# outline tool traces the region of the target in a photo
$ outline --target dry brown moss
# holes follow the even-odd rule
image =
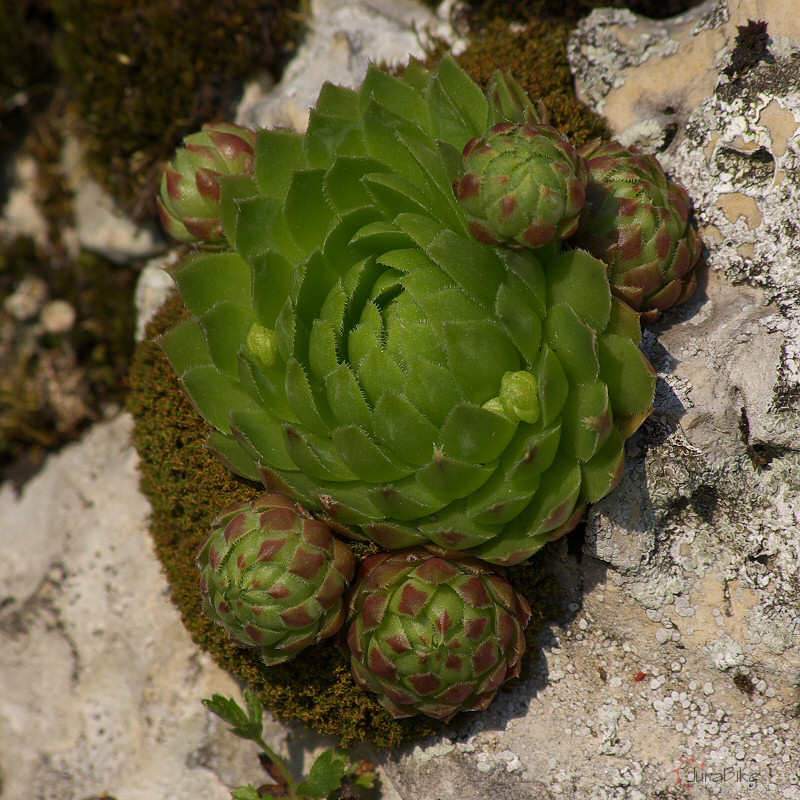
[[[121,267],[85,250],[75,257],[63,250],[44,247],[23,236],[0,244],[0,447],[0,475],[22,481],[38,468],[47,452],[77,437],[85,427],[103,416],[105,407],[122,405],[125,395],[125,378],[133,349],[134,311],[131,299],[138,271],[131,267]],[[64,329],[48,330],[43,315],[49,301],[64,301],[75,312],[75,322]],[[28,314],[11,313],[16,293],[30,297]]]

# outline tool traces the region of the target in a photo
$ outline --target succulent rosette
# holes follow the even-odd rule
[[[230,123],[205,124],[200,131],[185,137],[183,147],[177,151],[174,161],[165,168],[162,179],[160,196],[157,201],[161,222],[170,235],[181,242],[217,245],[225,241],[219,218],[220,212],[220,179],[224,176],[248,174],[252,172],[254,159],[255,131]]]
[[[485,710],[502,684],[519,673],[525,642],[524,630],[531,616],[528,602],[507,583],[501,569],[472,558],[457,555],[444,560],[420,548],[373,555],[363,563],[350,596],[346,635],[353,677],[359,685],[378,694],[379,702],[395,718],[421,713],[448,722],[459,710]]]
[[[342,595],[354,572],[355,559],[349,547],[334,537],[329,527],[283,496],[268,493],[252,501],[233,504],[222,510],[212,524],[211,534],[198,552],[197,563],[201,570],[200,587],[203,598],[203,610],[210,619],[224,627],[231,640],[242,646],[259,648],[262,659],[268,665],[284,662],[306,647],[338,632],[346,618]]]
[[[613,293],[641,312],[643,323],[653,323],[664,310],[687,300],[696,288],[695,272],[700,260],[703,242],[689,220],[689,197],[683,187],[669,180],[655,156],[640,153],[636,147],[627,148],[616,141],[606,142],[594,141],[579,150],[588,161],[591,176],[587,187],[587,200],[574,243],[604,261],[610,267],[609,276]]]
[[[523,247],[537,248],[568,237],[576,231],[580,212],[585,202],[585,188],[588,178],[588,165],[563,135],[549,125],[502,122],[491,127],[488,132],[469,141],[463,149],[463,167],[453,186],[455,195],[467,213],[470,231],[479,242],[490,244],[515,243]]]
[[[582,250],[559,253],[556,246],[522,251],[482,244],[472,238],[466,213],[452,192],[465,144],[498,122],[521,122],[535,113],[500,75],[487,97],[448,56],[431,72],[412,62],[402,80],[372,67],[359,91],[325,84],[303,135],[286,130],[262,130],[256,136],[254,175],[232,177],[222,182],[221,220],[231,251],[195,253],[172,270],[190,317],[163,337],[162,344],[192,403],[212,427],[207,446],[236,473],[293,498],[338,531],[369,538],[390,550],[420,545],[471,554],[496,564],[517,564],[576,524],[587,504],[603,497],[621,478],[624,441],[651,412],[656,376],[638,346],[641,336],[638,315],[610,294],[605,264]]]

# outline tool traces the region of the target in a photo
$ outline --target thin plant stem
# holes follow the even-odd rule
[[[268,746],[262,737],[259,737],[253,741],[256,741],[270,759],[282,776],[290,793],[290,798],[294,799],[299,797],[297,794],[297,784],[291,775],[284,761],[273,749]]]

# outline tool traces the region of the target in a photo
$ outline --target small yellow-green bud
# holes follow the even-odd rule
[[[253,323],[247,335],[246,344],[249,351],[266,367],[271,367],[275,362],[277,354],[274,331],[263,326],[257,323]]]
[[[540,417],[540,407],[538,395],[538,385],[534,376],[526,371],[509,372],[504,373],[501,379],[501,389],[498,399],[505,411],[505,415],[514,422],[522,421],[534,424]]]

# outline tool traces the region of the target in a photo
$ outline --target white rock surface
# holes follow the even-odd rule
[[[646,337],[645,346],[659,374],[657,411],[631,443],[625,480],[614,494],[591,511],[581,559],[561,541],[550,548],[564,603],[563,619],[544,628],[528,676],[459,729],[382,758],[383,800],[643,800],[651,798],[800,798],[800,591],[800,442],[795,344],[798,340],[798,72],[779,69],[796,62],[800,32],[791,1],[719,0],[673,23],[652,23],[619,11],[596,15],[579,32],[572,49],[579,88],[606,113],[619,136],[657,149],[667,143],[661,131],[672,121],[674,137],[660,157],[689,188],[708,242],[711,271],[693,300]],[[172,605],[146,532],[147,505],[138,492],[129,420],[125,415],[94,427],[83,440],[54,457],[18,498],[7,484],[0,492],[0,538],[8,555],[0,569],[0,799],[86,800],[106,792],[118,800],[228,798],[230,785],[263,780],[249,748],[210,718],[198,701],[216,691],[235,695],[238,687],[193,647]],[[324,77],[354,84],[387,40],[410,42],[410,19],[431,19],[427,12],[402,5],[348,7],[315,5],[322,40],[310,40],[297,64],[250,120],[301,127]],[[759,65],[740,89],[718,82],[739,26],[749,18],[768,20],[775,63]],[[320,741],[270,723],[270,742],[294,756],[296,769]],[[395,34],[378,35],[370,46],[353,44],[356,31],[374,17],[399,20]],[[153,271],[142,298],[163,287],[163,273]]]
[[[136,341],[142,341],[147,324],[175,289],[175,283],[167,271],[168,267],[179,260],[178,251],[173,250],[164,257],[151,260],[145,266],[141,272],[137,282],[134,301],[136,306],[136,326],[135,335]]]
[[[303,132],[307,125],[309,108],[313,106],[324,81],[354,87],[362,81],[370,62],[390,64],[406,63],[410,56],[424,57],[424,43],[432,34],[458,45],[456,37],[447,20],[451,3],[442,3],[438,16],[413,0],[312,0],[310,30],[277,87],[269,89],[265,97],[258,84],[250,84],[235,119],[239,124],[266,127],[289,127]]]
[[[169,591],[147,533],[148,503],[138,490],[137,457],[130,442],[131,420],[126,414],[95,426],[84,439],[52,457],[18,497],[9,483],[0,489],[0,546],[10,555],[0,566],[0,799],[74,800],[108,794],[120,800],[229,800],[231,788],[241,783],[263,784],[268,780],[258,764],[256,746],[235,738],[200,702],[216,692],[242,700],[239,685],[193,645],[169,599]],[[299,770],[322,738],[292,732],[267,718],[266,739]]]
[[[139,226],[127,217],[98,182],[90,176],[84,161],[82,146],[78,140],[67,137],[62,156],[62,164],[68,188],[73,194],[73,207],[75,222],[74,238],[76,247],[92,251],[116,263],[122,264],[134,259],[147,258],[163,250],[165,246],[165,239],[162,233],[151,225]]]
[[[47,242],[47,222],[37,202],[36,184],[38,179],[39,168],[34,159],[28,156],[18,156],[13,163],[10,190],[0,216],[0,238],[5,239],[21,235],[28,236],[41,247]]]

